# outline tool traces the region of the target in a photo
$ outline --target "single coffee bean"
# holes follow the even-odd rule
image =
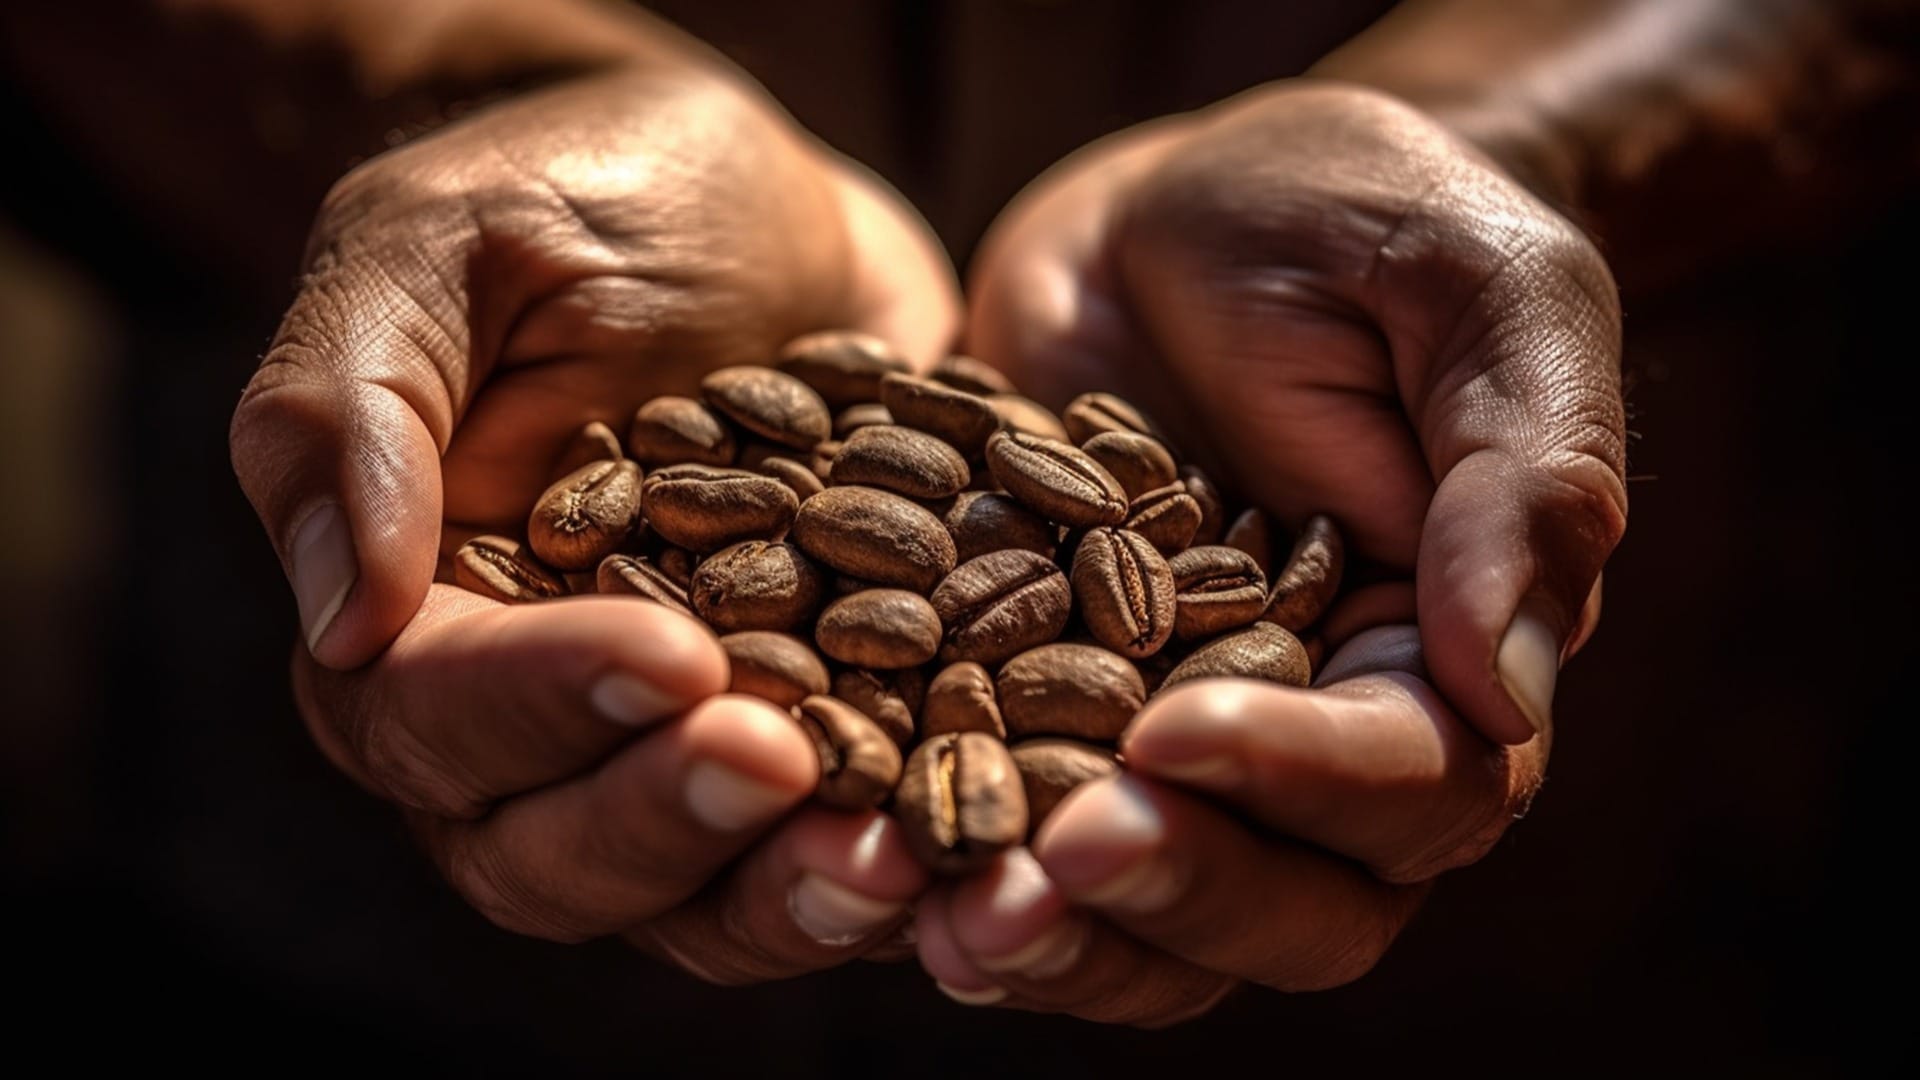
[[[1047,734],[1110,742],[1117,738],[1145,702],[1145,684],[1132,662],[1105,648],[1075,643],[1055,643],[1034,648],[1011,659],[1001,670],[995,683],[1007,732],[1014,737]]]
[[[755,366],[734,366],[713,371],[701,381],[701,392],[705,401],[734,422],[763,439],[800,450],[810,450],[831,434],[831,415],[819,394],[795,377],[771,368]]]
[[[628,541],[641,519],[642,475],[639,466],[631,462],[604,460],[590,463],[550,486],[541,496],[527,521],[529,548],[546,564],[562,571],[589,570]]]
[[[812,453],[798,451],[792,448],[754,438],[748,438],[740,441],[734,465],[739,470],[757,472],[766,461],[775,457],[788,457],[811,462]]]
[[[788,457],[775,455],[767,457],[756,466],[758,473],[774,478],[787,485],[801,502],[824,489],[825,485],[810,466]]]
[[[575,433],[558,455],[548,474],[554,480],[560,479],[589,464],[599,461],[617,461],[625,457],[619,438],[607,424],[594,420],[586,424]]]
[[[1028,550],[1049,558],[1054,555],[1059,531],[1056,526],[1003,493],[971,491],[962,493],[935,509],[955,542],[957,562],[963,563],[989,552],[1007,549]]]
[[[963,661],[946,665],[928,684],[920,728],[924,737],[968,731],[984,732],[1005,739],[1006,731],[998,705],[994,679],[980,663]]]
[[[518,603],[557,598],[568,594],[567,586],[559,576],[539,563],[517,542],[508,538],[482,535],[469,540],[458,549],[453,560],[454,581],[459,587],[504,603]]]
[[[1073,594],[1088,631],[1105,646],[1126,657],[1144,657],[1159,651],[1174,631],[1176,614],[1176,582],[1166,559],[1143,537],[1122,529],[1097,528],[1087,532],[1074,554],[1071,573]]]
[[[909,364],[883,340],[870,334],[847,330],[831,330],[807,334],[792,341],[783,347],[776,362],[777,369],[794,377],[811,387],[832,410],[877,399],[880,379],[887,373],[909,371]]]
[[[819,655],[802,639],[789,634],[765,631],[745,631],[720,636],[719,642],[729,659],[731,673],[730,692],[759,696],[782,708],[793,708],[810,696],[826,694],[830,686],[828,672]]]
[[[918,499],[937,499],[958,493],[968,482],[970,474],[966,460],[947,442],[926,433],[898,425],[863,427],[848,437],[832,462],[829,479],[835,485],[867,485]]]
[[[898,424],[926,432],[946,441],[968,458],[976,458],[1000,423],[998,415],[984,398],[928,379],[895,373],[882,379],[880,399]]]
[[[1221,541],[1223,545],[1243,551],[1253,559],[1263,575],[1270,575],[1272,570],[1272,532],[1270,520],[1265,512],[1256,507],[1245,510],[1232,521]]]
[[[859,709],[882,728],[896,744],[904,748],[913,742],[927,687],[925,676],[917,667],[893,671],[875,671],[867,669],[846,669],[834,675],[831,694]]]
[[[793,524],[793,539],[812,556],[842,574],[925,593],[955,567],[955,550],[952,536],[929,510],[898,495],[865,486],[832,487],[806,500]]]
[[[797,721],[814,743],[821,771],[815,797],[828,806],[849,810],[868,809],[884,801],[902,778],[903,764],[900,748],[869,718],[848,703],[820,694],[807,697],[793,709]]]
[[[753,540],[729,546],[700,563],[693,576],[688,596],[700,617],[721,633],[751,630],[789,631],[806,623],[820,607],[826,588],[826,577],[794,544]]]
[[[809,463],[818,478],[825,483],[830,477],[832,464],[843,445],[842,440],[830,439],[816,445],[809,458]]]
[[[1055,639],[1065,626],[1072,609],[1073,591],[1061,570],[1047,557],[1018,548],[991,552],[957,566],[933,591],[931,601],[945,630],[939,656],[945,662],[968,660],[995,665],[1026,649]]]
[[[980,869],[1004,850],[1026,839],[1028,817],[1024,787],[1006,746],[994,737],[977,731],[941,735],[923,742],[908,759],[892,805],[909,848],[928,868],[940,874],[961,875]]]
[[[853,666],[885,670],[913,667],[933,659],[940,647],[940,621],[931,604],[920,594],[900,589],[871,589],[837,599],[822,611],[814,629],[819,648],[833,659]]]
[[[1224,545],[1211,545],[1186,549],[1169,560],[1176,588],[1175,634],[1184,640],[1213,636],[1249,624],[1260,617],[1267,604],[1265,578],[1253,558],[1240,549]]]
[[[1157,427],[1141,412],[1131,404],[1118,396],[1101,392],[1083,393],[1071,401],[1063,411],[1061,419],[1075,445],[1083,445],[1101,432],[1122,431],[1155,436],[1159,434]]]
[[[599,565],[595,577],[595,591],[602,594],[637,596],[690,616],[694,615],[685,586],[645,557],[616,554],[607,556]]]
[[[1073,739],[1049,737],[1026,740],[1010,748],[1010,754],[1021,776],[1028,804],[1030,832],[1036,831],[1045,819],[1067,794],[1082,784],[1115,775],[1120,771],[1116,756],[1112,750]]]
[[[878,401],[867,401],[848,406],[836,415],[833,422],[833,438],[844,440],[854,432],[864,427],[894,424],[891,414]]]
[[[740,470],[696,465],[675,465],[651,472],[643,485],[643,499],[650,528],[668,543],[705,553],[748,539],[776,540],[785,534],[798,511],[799,499],[789,486],[773,478]]]
[[[1104,468],[1118,481],[1130,500],[1150,491],[1173,484],[1178,478],[1174,459],[1158,438],[1133,432],[1102,432],[1087,440],[1080,449]]]
[[[688,464],[726,466],[733,462],[737,449],[733,433],[721,417],[699,401],[680,396],[663,396],[649,400],[636,411],[628,431],[628,446],[635,459],[649,466]]]
[[[677,583],[684,589],[690,587],[693,572],[699,560],[691,551],[669,544],[663,544],[650,557],[653,565],[671,580]]]
[[[1131,501],[1124,527],[1144,538],[1163,554],[1170,555],[1189,547],[1202,522],[1203,513],[1198,502],[1189,495],[1182,484],[1176,483],[1142,493]]]
[[[1017,500],[1057,523],[1071,527],[1088,527],[1119,524],[1127,515],[1127,497],[1116,480],[1107,471],[1081,451],[1068,444],[1017,433],[998,432],[987,443],[987,462],[996,480]]]
[[[1186,465],[1179,469],[1182,484],[1201,510],[1201,521],[1191,541],[1195,545],[1217,544],[1221,541],[1227,525],[1226,506],[1224,497],[1209,475],[1196,466]]]
[[[1262,621],[1220,637],[1200,647],[1173,669],[1162,683],[1160,693],[1192,679],[1224,677],[1261,679],[1298,687],[1309,686],[1311,679],[1310,663],[1302,643],[1290,632],[1274,624]]]
[[[1327,515],[1315,515],[1304,524],[1284,567],[1275,581],[1263,619],[1297,634],[1318,621],[1339,589],[1344,567],[1344,542],[1337,527]]]
[[[1057,441],[1066,442],[1068,438],[1065,428],[1051,411],[1031,399],[1012,393],[996,393],[988,396],[986,400],[999,417],[1003,428]]]
[[[1011,382],[1002,372],[968,355],[952,354],[937,362],[929,374],[934,380],[963,391],[980,396],[1013,393],[1015,389]]]

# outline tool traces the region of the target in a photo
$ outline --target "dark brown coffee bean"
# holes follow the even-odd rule
[[[988,403],[999,417],[1003,428],[1057,441],[1066,442],[1068,438],[1064,427],[1052,412],[1033,400],[1017,394],[997,393],[987,396]]]
[[[950,444],[929,434],[899,425],[863,427],[848,437],[832,462],[829,479],[835,485],[863,485],[884,489],[916,499],[936,499],[955,494],[965,486],[971,476],[965,459]]]
[[[1049,558],[1027,550],[1011,549],[984,554],[957,567],[932,591],[932,604],[945,630],[939,656],[946,662],[968,660],[995,665],[1028,648],[1051,641],[1061,633],[1072,610],[1073,592],[1065,576]]]
[[[1170,555],[1189,546],[1202,521],[1202,511],[1197,501],[1187,494],[1183,485],[1178,482],[1144,493],[1132,500],[1124,527],[1142,536],[1163,554]]]
[[[928,374],[934,380],[963,391],[980,396],[1010,393],[1015,389],[1010,380],[1000,371],[968,355],[952,354],[937,362]]]
[[[1062,422],[1076,445],[1083,445],[1101,432],[1121,431],[1158,436],[1159,431],[1152,421],[1130,403],[1114,395],[1101,392],[1084,393],[1072,400],[1062,412]]]
[[[1150,491],[1173,484],[1178,480],[1174,458],[1157,438],[1132,432],[1103,432],[1086,441],[1080,449],[1104,468],[1118,481],[1130,500]]]
[[[616,554],[607,557],[599,564],[595,577],[595,589],[600,594],[637,596],[692,616],[693,612],[685,586],[644,557]]]
[[[875,401],[868,401],[849,406],[835,416],[833,424],[833,437],[842,440],[861,428],[870,426],[891,425],[894,421],[885,406]]]
[[[796,706],[811,695],[827,694],[830,686],[828,672],[821,658],[808,643],[790,634],[764,631],[745,631],[721,636],[719,642],[729,659],[731,673],[730,692],[759,696],[784,709]]]
[[[1011,549],[1028,550],[1049,558],[1055,553],[1058,528],[1002,492],[962,492],[936,509],[955,543],[957,561],[962,563],[992,551]]]
[[[1247,628],[1229,633],[1202,646],[1175,667],[1162,683],[1160,693],[1193,679],[1224,677],[1261,679],[1298,687],[1310,685],[1311,674],[1308,656],[1301,642],[1290,632],[1269,622],[1256,622]]]
[[[541,496],[527,521],[529,548],[546,564],[562,571],[590,570],[629,540],[641,519],[642,475],[639,466],[631,462],[604,460],[590,463],[550,486]]]
[[[1010,754],[1022,778],[1029,811],[1029,832],[1035,831],[1065,796],[1081,784],[1119,774],[1119,766],[1114,751],[1074,739],[1043,737],[1024,741],[1010,748]]]
[[[1184,639],[1209,637],[1246,625],[1259,618],[1267,605],[1265,577],[1249,554],[1227,545],[1211,545],[1186,549],[1169,560],[1176,587],[1175,634]]]
[[[1088,531],[1075,552],[1071,572],[1073,593],[1088,631],[1104,645],[1126,657],[1144,657],[1157,652],[1174,632],[1176,583],[1166,559],[1143,537],[1122,529],[1101,528]]]
[[[940,622],[930,603],[921,595],[901,589],[871,589],[837,599],[823,610],[815,627],[815,637],[820,649],[833,659],[853,666],[885,670],[913,667],[933,659],[940,646]]]
[[[1315,515],[1306,522],[1283,568],[1274,584],[1268,605],[1262,619],[1296,633],[1317,622],[1338,592],[1344,568],[1344,541],[1336,525],[1325,515]]]
[[[1188,465],[1180,468],[1181,481],[1187,492],[1196,502],[1201,511],[1201,521],[1191,541],[1195,545],[1218,544],[1224,535],[1227,524],[1227,512],[1224,497],[1210,476],[1196,466]]]
[[[1272,531],[1269,517],[1260,508],[1249,508],[1236,517],[1227,529],[1220,544],[1246,552],[1259,568],[1263,576],[1271,574],[1272,546]]]
[[[721,416],[699,401],[679,396],[663,396],[649,400],[636,411],[628,431],[628,447],[635,459],[649,466],[688,464],[726,466],[733,462],[737,448],[733,433]]]
[[[1127,501],[1123,490],[1111,474],[1078,449],[1065,443],[1015,433],[999,432],[988,441],[987,461],[995,478],[1010,495],[1054,522],[1071,527],[1088,527],[1119,524],[1127,515]]]
[[[557,598],[568,594],[567,586],[559,576],[539,563],[516,541],[503,537],[482,535],[469,540],[459,548],[453,560],[454,583],[465,590],[505,603],[518,603]]]
[[[832,464],[843,445],[843,441],[836,439],[829,439],[817,445],[810,454],[809,463],[818,478],[825,482],[830,478]]]
[[[1028,817],[1023,784],[1007,748],[995,737],[975,731],[938,736],[922,743],[908,759],[892,805],[910,851],[936,873],[959,875],[981,869],[1002,851],[1021,842],[1026,837]]]
[[[831,330],[807,334],[792,341],[782,348],[776,363],[779,370],[795,377],[817,392],[830,409],[840,409],[855,403],[877,399],[880,379],[887,373],[909,371],[909,364],[883,340],[870,334],[847,330]]]
[[[648,475],[643,488],[647,519],[652,530],[669,543],[703,553],[749,539],[775,540],[785,534],[796,515],[800,501],[792,489],[781,481],[741,470],[695,465],[678,465],[660,469]]]
[[[809,554],[842,574],[925,593],[955,567],[955,549],[951,535],[929,510],[900,496],[873,488],[849,486],[829,488],[807,500],[794,522],[793,537]]]
[[[873,721],[853,706],[823,694],[808,697],[793,708],[796,719],[815,745],[821,771],[815,797],[827,806],[852,810],[865,809],[878,805],[890,795],[902,777],[903,763],[900,749]]]
[[[993,678],[979,663],[964,661],[947,665],[928,683],[920,728],[924,737],[968,731],[984,732],[1005,739],[1006,732],[999,708]]]
[[[670,579],[678,584],[684,589],[690,586],[693,572],[699,560],[694,554],[686,549],[664,543],[650,558],[653,565]]]
[[[734,422],[763,439],[795,449],[810,450],[830,435],[832,419],[825,403],[815,391],[793,376],[767,367],[737,366],[712,371],[701,381],[701,392],[705,401]]]
[[[903,748],[913,742],[926,691],[926,679],[918,667],[893,671],[876,671],[865,669],[845,669],[833,677],[832,694],[861,710]]]
[[[1109,742],[1117,738],[1145,702],[1145,686],[1140,674],[1131,662],[1106,648],[1074,643],[1053,643],[1019,654],[1002,667],[995,684],[1007,731],[1014,737],[1046,734]]]
[[[824,489],[825,485],[810,466],[788,457],[775,455],[767,457],[758,464],[757,471],[787,485],[801,502]]]
[[[751,630],[787,631],[803,625],[819,610],[826,588],[826,577],[794,544],[753,540],[731,545],[702,562],[694,572],[688,597],[699,616],[721,633]]]
[[[947,441],[969,459],[977,457],[989,437],[999,426],[999,418],[986,400],[980,397],[925,378],[897,374],[885,376],[881,384],[881,400],[898,424],[926,432]]]
[[[589,464],[599,461],[617,461],[625,457],[619,438],[607,424],[594,420],[580,428],[561,451],[547,474],[554,480],[560,479]]]

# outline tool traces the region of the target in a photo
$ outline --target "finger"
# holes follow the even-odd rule
[[[615,597],[579,597],[541,605],[503,606],[449,586],[436,585],[400,637],[371,667],[350,673],[334,672],[306,656],[296,657],[296,698],[316,739],[334,762],[383,797],[445,818],[478,817],[494,800],[567,778],[596,763],[637,732],[727,688],[727,661],[712,632],[694,620],[658,605]]]
[[[959,286],[951,264],[932,229],[883,179],[848,159],[839,159],[841,200],[861,280],[871,283],[852,301],[855,307],[846,325],[870,332],[893,344],[919,370],[926,368],[950,350],[959,331],[961,304]]]
[[[413,822],[446,878],[464,898],[496,923],[512,931],[560,941],[577,941],[625,930],[680,903],[810,793],[817,781],[817,763],[807,739],[789,717],[757,699],[726,695],[710,699],[622,751],[594,773],[504,802],[483,820],[462,823],[415,812]]]
[[[1324,989],[1350,982],[1371,969],[1416,909],[1423,890],[1380,883],[1357,866],[1288,841],[1267,839],[1193,797],[1137,776],[1121,776],[1091,783],[1073,792],[1044,824],[1033,848],[1045,871],[1077,904],[1092,908],[1134,937],[1198,966],[1286,990]]]
[[[709,982],[734,985],[784,978],[837,965],[860,956],[893,936],[912,916],[909,904],[926,888],[927,874],[907,848],[897,821],[877,811],[846,813],[810,806],[786,822],[705,893],[629,933],[628,938]]]

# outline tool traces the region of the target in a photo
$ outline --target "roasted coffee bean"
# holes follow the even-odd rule
[[[1073,442],[1081,446],[1101,432],[1121,431],[1158,436],[1158,429],[1143,413],[1122,398],[1103,392],[1084,393],[1072,400],[1063,411],[1061,419]]]
[[[636,411],[628,431],[628,448],[635,459],[649,466],[688,464],[726,466],[734,462],[737,446],[733,433],[721,416],[700,402],[686,397],[664,396],[649,400]]]
[[[590,463],[550,486],[541,496],[530,515],[527,526],[529,547],[545,564],[563,571],[589,570],[628,541],[640,521],[642,497],[642,475],[639,466],[631,462],[604,460]]]
[[[1175,634],[1185,640],[1208,637],[1249,624],[1260,617],[1267,604],[1265,578],[1253,558],[1240,549],[1224,545],[1211,545],[1186,549],[1169,560],[1176,587]]]
[[[734,422],[763,439],[800,450],[810,450],[831,434],[831,416],[825,403],[815,391],[795,377],[768,367],[736,366],[713,371],[701,381],[701,392],[705,401]]]
[[[793,537],[810,555],[842,574],[925,593],[955,567],[955,550],[952,536],[929,510],[903,497],[873,488],[849,486],[830,488],[806,500],[793,524]]]
[[[1274,624],[1262,621],[1202,645],[1178,665],[1163,681],[1159,692],[1164,692],[1184,682],[1202,678],[1227,677],[1261,679],[1303,688],[1311,682],[1310,664],[1302,643],[1290,632]]]
[[[687,549],[669,544],[663,544],[649,557],[653,565],[670,579],[678,584],[684,589],[690,587],[693,572],[698,562],[697,556]]]
[[[795,718],[814,744],[821,772],[815,796],[825,805],[848,810],[868,809],[884,801],[902,778],[903,762],[899,747],[868,717],[849,704],[821,694],[807,697],[794,708]]]
[[[1252,558],[1264,577],[1272,573],[1272,530],[1269,517],[1260,508],[1249,508],[1236,517],[1226,530],[1221,544],[1244,552]]]
[[[933,591],[931,601],[945,630],[939,656],[946,662],[968,660],[995,665],[1028,648],[1053,640],[1063,629],[1072,610],[1073,592],[1066,577],[1049,558],[1030,551],[1011,549],[988,553],[956,567]]]
[[[957,493],[967,484],[970,474],[966,460],[948,443],[927,433],[896,425],[863,427],[848,437],[832,462],[829,479],[835,485],[867,485],[918,499],[938,499]]]
[[[1010,748],[1010,754],[1021,776],[1028,804],[1030,833],[1037,830],[1044,820],[1067,794],[1082,784],[1118,774],[1119,768],[1115,753],[1111,750],[1074,739],[1050,737],[1026,740]]]
[[[835,660],[858,667],[886,670],[913,667],[933,659],[940,647],[940,620],[926,597],[901,589],[870,589],[834,600],[821,613],[814,632],[820,649]]]
[[[607,557],[599,564],[595,577],[595,591],[601,594],[638,596],[690,616],[694,615],[685,586],[645,557],[616,554]]]
[[[773,478],[740,470],[696,465],[675,465],[649,473],[643,488],[647,519],[654,532],[672,544],[700,552],[712,551],[748,539],[776,540],[785,534],[798,511],[799,499],[789,486]]]
[[[937,509],[956,546],[956,560],[962,563],[989,552],[1007,549],[1029,550],[1051,559],[1057,546],[1058,528],[1002,492],[962,492]]]
[[[541,565],[517,542],[508,538],[482,535],[469,540],[458,549],[453,559],[454,581],[459,587],[504,603],[519,603],[556,598],[569,594],[565,582],[552,571]]]
[[[1145,702],[1145,686],[1140,674],[1131,662],[1106,648],[1074,643],[1055,643],[1034,648],[1011,659],[1001,670],[995,683],[1005,726],[1012,737],[1047,734],[1110,742],[1116,739]]]
[[[925,378],[896,374],[886,376],[881,383],[881,400],[898,424],[929,433],[948,442],[969,459],[978,457],[988,438],[999,426],[999,417],[984,398]]]
[[[968,731],[984,732],[1005,739],[1006,731],[998,705],[994,679],[980,663],[963,661],[947,665],[928,683],[920,727],[923,737]]]
[[[782,708],[793,708],[810,696],[826,694],[830,686],[829,675],[822,659],[806,641],[789,634],[765,631],[744,631],[721,636],[719,642],[729,659],[731,674],[730,692],[759,696]]]
[[[1195,500],[1201,511],[1200,523],[1191,541],[1195,545],[1218,544],[1224,535],[1227,524],[1226,502],[1218,487],[1207,473],[1195,466],[1187,465],[1179,469],[1181,481],[1188,495]]]
[[[1178,480],[1174,459],[1160,440],[1151,436],[1130,432],[1112,431],[1095,435],[1081,446],[1082,451],[1102,466],[1118,481],[1130,500],[1150,491],[1173,484]]]
[[[1068,444],[1017,433],[997,432],[987,443],[987,461],[996,480],[1016,499],[1053,521],[1073,528],[1119,524],[1127,515],[1127,502],[1124,491],[1108,472],[1081,451]]]
[[[625,457],[619,438],[607,424],[593,420],[579,429],[558,455],[548,474],[554,480],[560,479],[589,464],[599,461],[617,461]]]
[[[818,478],[825,482],[830,478],[832,463],[843,446],[843,441],[836,439],[829,439],[817,445],[810,454],[809,463]]]
[[[876,671],[865,669],[845,669],[833,677],[832,694],[862,711],[903,748],[913,742],[926,691],[926,678],[917,667],[893,671]]]
[[[876,401],[866,401],[849,406],[836,415],[833,422],[833,438],[843,440],[862,427],[889,425],[894,423],[891,415],[884,406]]]
[[[1167,561],[1145,538],[1123,529],[1099,528],[1088,531],[1074,553],[1071,573],[1073,594],[1087,630],[1104,645],[1125,657],[1144,657],[1159,651],[1174,631],[1176,612],[1174,577]]]
[[[799,379],[819,394],[829,408],[840,409],[853,404],[878,399],[880,378],[889,373],[909,371],[909,364],[887,342],[870,334],[847,330],[831,330],[807,334],[792,341],[782,348],[776,363],[777,369]]]
[[[597,570],[595,571],[580,571],[568,572],[561,575],[570,595],[592,595],[597,593]]]
[[[953,876],[979,870],[1004,850],[1021,842],[1026,837],[1028,817],[1023,784],[1007,748],[995,737],[975,731],[938,736],[922,743],[908,759],[892,805],[909,848],[930,870]]]
[[[801,502],[823,490],[825,485],[810,466],[788,457],[775,455],[766,457],[755,467],[759,473],[773,478],[787,485]]]
[[[1268,605],[1262,619],[1296,633],[1315,623],[1328,608],[1340,585],[1344,564],[1344,542],[1337,527],[1327,515],[1315,515],[1305,523],[1283,569],[1275,580]]]
[[[733,545],[704,560],[694,572],[689,594],[694,610],[708,623],[722,633],[752,630],[786,631],[804,625],[820,607],[827,585],[825,576],[794,544],[753,540]]]
[[[1142,536],[1163,554],[1170,555],[1190,546],[1203,520],[1203,513],[1199,503],[1188,494],[1182,484],[1177,482],[1142,494],[1132,500],[1124,527]]]
[[[944,384],[975,395],[986,396],[994,394],[1013,393],[1015,389],[1011,382],[1003,373],[973,357],[961,354],[952,354],[937,362],[929,373],[931,378]]]
[[[988,396],[986,400],[999,417],[1003,428],[1057,441],[1066,442],[1068,438],[1064,427],[1050,410],[1029,398],[1014,393],[996,393]]]

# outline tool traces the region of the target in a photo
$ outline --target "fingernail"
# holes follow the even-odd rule
[[[1180,782],[1215,788],[1237,787],[1245,778],[1245,768],[1242,762],[1231,757],[1221,755],[1169,761],[1155,759],[1141,764],[1141,768],[1152,775]]]
[[[329,502],[312,511],[296,530],[291,547],[292,583],[306,642],[312,651],[335,619],[357,577],[357,568],[348,520],[338,504]]]
[[[686,701],[664,693],[649,682],[624,672],[613,672],[601,677],[592,687],[589,696],[592,707],[605,718],[619,725],[637,727],[653,723],[685,707]]]
[[[1013,973],[1036,980],[1056,977],[1071,969],[1081,956],[1089,936],[1089,925],[1077,918],[1064,920],[1041,934],[1026,946],[1012,953],[996,957],[975,957],[976,965],[985,970],[998,973]]]
[[[730,832],[765,823],[781,815],[799,800],[800,796],[747,777],[715,762],[705,761],[697,764],[690,770],[685,789],[686,801],[693,815],[712,829]]]
[[[1181,888],[1177,873],[1158,851],[1165,841],[1165,824],[1138,778],[1125,776],[1095,783],[1070,796],[1046,823],[1036,845],[1049,875],[1081,903],[1141,913],[1163,910],[1176,900]]]
[[[1546,731],[1551,719],[1551,705],[1559,669],[1560,639],[1530,601],[1523,601],[1502,638],[1495,661],[1497,678],[1537,733]]]
[[[1008,993],[1004,988],[993,986],[978,990],[964,990],[936,980],[936,985],[942,993],[959,1003],[971,1006],[984,1006],[998,1003],[1008,998]]]
[[[837,947],[850,945],[868,936],[877,928],[898,917],[906,906],[901,903],[868,897],[817,873],[807,872],[789,894],[789,911],[795,922],[806,933],[820,944]]]

